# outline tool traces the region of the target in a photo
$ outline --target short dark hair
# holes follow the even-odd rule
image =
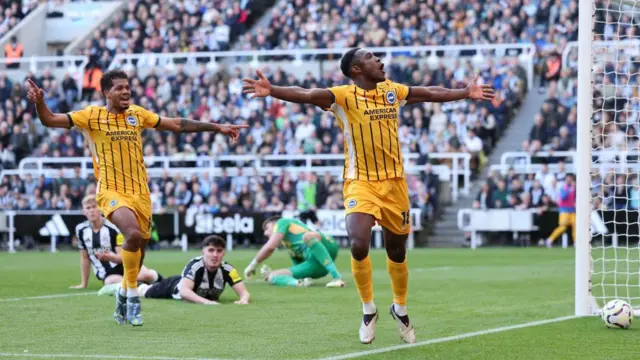
[[[342,72],[345,77],[350,78],[351,78],[351,68],[355,54],[360,48],[354,48],[349,50],[343,55],[341,59],[340,66]]]
[[[319,220],[315,211],[311,210],[308,210],[300,213],[299,218],[301,222],[306,223],[308,219],[309,220],[314,224],[318,222]]]
[[[116,79],[120,79],[129,80],[127,75],[123,70],[115,69],[117,70],[112,70],[105,72],[102,76],[100,80],[101,91],[103,92],[110,89],[113,85],[113,81]]]
[[[201,248],[205,248],[211,246],[219,248],[226,248],[226,242],[221,236],[215,235],[209,235],[202,241]]]
[[[269,217],[263,222],[262,226],[263,230],[266,228],[267,224],[268,224],[271,222],[276,222],[282,217],[279,215],[274,215]]]

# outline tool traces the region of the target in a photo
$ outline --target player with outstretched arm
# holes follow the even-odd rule
[[[359,334],[361,343],[370,343],[375,339],[378,311],[373,300],[372,267],[369,257],[371,230],[376,221],[382,226],[387,254],[387,267],[391,280],[393,303],[390,308],[391,315],[396,320],[401,338],[408,343],[415,343],[415,332],[407,313],[406,301],[408,285],[408,270],[406,258],[406,241],[410,230],[410,204],[398,134],[400,106],[423,102],[447,102],[465,99],[490,100],[495,95],[490,85],[477,85],[474,81],[463,89],[448,89],[436,86],[426,87],[410,87],[387,80],[381,60],[370,51],[358,47],[345,52],[341,60],[341,69],[344,75],[353,80],[353,84],[323,89],[306,89],[298,87],[284,87],[272,85],[261,72],[257,71],[258,79],[244,79],[243,92],[254,97],[272,97],[294,103],[315,105],[334,114],[344,135],[345,162],[344,171],[344,203],[346,210],[346,225],[351,244],[351,265],[355,283],[363,305],[363,316]]]
[[[106,106],[89,106],[79,111],[65,114],[52,112],[47,106],[44,99],[44,91],[29,79],[30,88],[27,95],[28,100],[35,104],[37,115],[44,125],[48,127],[69,129],[76,128],[82,131],[90,149],[97,183],[97,199],[100,210],[123,234],[125,238],[122,248],[122,260],[124,271],[121,291],[116,297],[116,306],[114,317],[118,324],[130,323],[134,326],[141,326],[143,322],[139,295],[137,289],[137,277],[144,258],[144,249],[150,237],[152,211],[150,195],[143,155],[142,138],[142,131],[151,128],[179,133],[190,132],[217,132],[228,136],[234,141],[239,137],[239,129],[247,126],[226,125],[179,118],[163,118],[141,107],[131,103],[131,88],[126,73],[120,70],[112,70],[103,74],[100,81],[101,92],[106,99]]]
[[[264,235],[269,239],[245,270],[244,274],[247,279],[255,273],[256,266],[270,257],[281,242],[287,249],[294,265],[290,268],[273,270],[263,265],[261,273],[270,284],[278,286],[292,286],[305,287],[311,284],[311,279],[321,278],[328,274],[333,278],[326,286],[332,288],[346,286],[334,262],[338,254],[339,246],[331,236],[311,230],[308,226],[301,221],[296,219],[281,218],[276,215],[267,219],[263,224]]]

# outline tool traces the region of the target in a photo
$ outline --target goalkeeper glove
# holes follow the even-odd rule
[[[257,266],[257,262],[255,258],[254,258],[244,271],[244,275],[247,280],[251,279],[252,275],[254,275],[256,271],[255,268]]]

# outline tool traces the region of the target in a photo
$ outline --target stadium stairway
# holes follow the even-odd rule
[[[512,151],[520,149],[523,141],[527,139],[533,122],[533,117],[540,109],[546,98],[546,94],[540,94],[535,90],[528,93],[519,112],[506,130],[488,159],[487,164],[481,171],[481,174],[471,184],[469,196],[461,195],[457,202],[450,205],[444,209],[440,219],[435,222],[432,235],[427,235],[427,246],[432,247],[459,247],[468,245],[465,240],[464,232],[458,229],[457,222],[457,218],[458,210],[471,207],[482,185],[486,180],[489,174],[490,164],[499,164],[501,155],[505,152]]]

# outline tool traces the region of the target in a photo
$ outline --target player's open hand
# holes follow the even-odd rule
[[[234,302],[234,304],[241,305],[246,305],[250,303],[246,300],[240,299],[242,300],[238,300]]]
[[[32,79],[27,79],[27,81],[29,85],[29,89],[27,93],[27,99],[34,104],[37,103],[44,101],[44,93],[43,89],[39,88]]]
[[[87,286],[83,284],[78,285],[68,287],[71,289],[83,289],[87,288]]]
[[[491,85],[486,84],[482,85],[478,85],[477,82],[478,77],[476,76],[473,81],[468,85],[469,91],[469,98],[475,100],[491,100],[494,98],[495,94],[494,90]]]
[[[258,97],[265,97],[270,95],[271,91],[271,85],[268,79],[264,76],[260,70],[256,70],[257,79],[243,78],[244,85],[243,86],[243,94],[251,94],[250,97],[252,99]]]
[[[255,276],[256,271],[254,267],[248,266],[244,271],[244,275],[245,279],[249,280],[251,279],[254,274]]]
[[[234,143],[239,137],[240,133],[240,129],[247,128],[248,128],[248,125],[238,125],[220,124],[218,130],[218,132],[229,137]]]

